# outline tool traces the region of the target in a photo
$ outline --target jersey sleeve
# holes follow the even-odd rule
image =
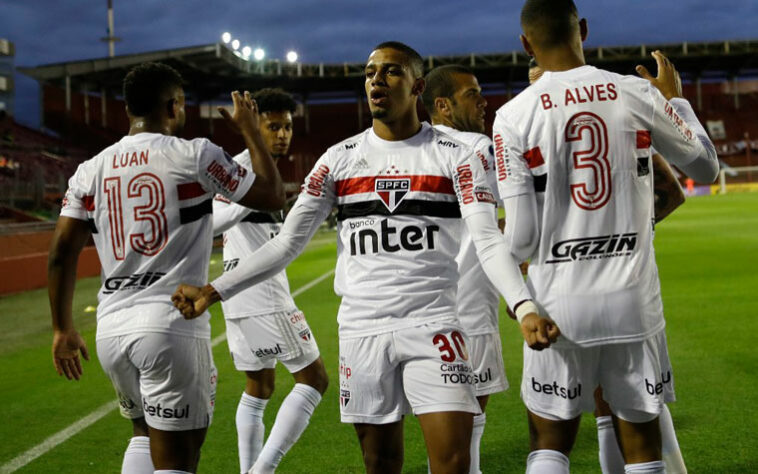
[[[646,120],[645,129],[638,131],[638,142],[647,140],[661,154],[670,162],[677,165],[691,177],[702,182],[712,182],[716,177],[718,170],[718,161],[715,148],[704,129],[695,115],[688,101],[677,97],[668,102],[658,89],[648,83],[645,87],[644,92],[649,106],[639,105],[643,111],[643,120]]]
[[[485,172],[488,185],[495,199],[499,204],[503,200],[500,198],[497,184],[497,176],[495,168],[494,155],[494,150],[492,142],[488,136],[482,136],[474,145],[474,149],[476,156],[480,161]]]
[[[510,197],[529,193],[534,191],[533,176],[524,157],[524,148],[517,130],[499,114],[497,114],[493,126],[493,139],[497,181],[500,200],[504,200]]]
[[[485,172],[481,162],[475,155],[472,148],[461,145],[460,151],[454,157],[452,175],[454,188],[461,212],[462,217],[481,212],[492,213],[496,201],[487,181]]]
[[[95,176],[89,173],[88,165],[88,161],[79,165],[73,176],[69,179],[68,188],[62,200],[61,216],[73,218],[86,221],[89,217],[88,212],[94,211],[94,200]]]
[[[205,190],[219,194],[234,202],[238,201],[245,195],[252,185],[255,178],[254,172],[233,160],[224,150],[207,140],[197,140],[198,151],[197,172],[199,182]]]
[[[329,213],[336,204],[336,187],[334,175],[335,160],[329,150],[321,156],[305,179],[298,197],[297,203],[302,206],[312,209],[325,210]]]
[[[251,209],[233,202],[218,193],[213,202],[213,236],[218,235],[225,232],[237,224],[249,214],[253,211]]]

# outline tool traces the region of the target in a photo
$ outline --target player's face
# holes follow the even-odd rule
[[[415,78],[410,65],[404,53],[391,48],[385,48],[372,51],[365,69],[365,90],[368,97],[369,108],[373,118],[390,122],[410,112],[415,108],[418,95],[417,89],[419,79]]]
[[[451,103],[451,120],[455,128],[461,131],[483,133],[485,132],[485,109],[487,102],[481,94],[481,88],[475,76],[470,74],[462,74],[458,73],[453,75],[453,79],[456,85],[456,91],[453,95]]]
[[[261,113],[260,118],[261,125],[260,128],[263,139],[269,152],[275,160],[287,155],[290,145],[293,133],[293,120],[290,111],[270,111]]]

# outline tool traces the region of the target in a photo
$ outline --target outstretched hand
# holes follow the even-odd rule
[[[560,330],[553,320],[541,316],[536,313],[529,313],[522,319],[520,327],[523,336],[527,344],[531,349],[540,350],[547,348],[560,337]]]
[[[673,98],[682,97],[682,90],[681,79],[679,74],[674,66],[664,54],[657,50],[651,53],[657,64],[658,74],[655,78],[643,65],[637,65],[636,70],[640,76],[646,79],[658,89],[667,100],[671,100]]]
[[[75,330],[72,329],[67,331],[55,331],[52,348],[53,362],[56,370],[59,375],[64,376],[69,380],[79,380],[83,372],[82,366],[79,357],[80,351],[82,356],[85,360],[89,361],[89,356],[86,344],[80,334]]]
[[[252,99],[251,94],[246,90],[243,95],[238,91],[233,91],[231,95],[233,103],[233,109],[231,113],[225,107],[218,107],[217,109],[231,129],[240,134],[250,133],[259,130],[260,122],[258,110],[256,102]]]
[[[190,285],[180,284],[177,288],[171,299],[174,305],[182,314],[184,318],[188,320],[196,318],[204,313],[209,306],[218,300],[217,296],[214,300],[215,291],[209,284],[202,288]]]

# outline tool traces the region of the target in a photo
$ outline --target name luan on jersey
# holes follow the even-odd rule
[[[461,231],[460,249],[456,259],[458,265],[459,277],[457,295],[457,315],[468,336],[490,333],[498,330],[498,318],[500,295],[485,273],[479,261],[474,244],[468,229],[463,225]],[[499,200],[492,143],[490,139],[485,135],[477,133],[460,131],[443,125],[437,125],[433,127],[453,137],[457,140],[469,146],[482,164],[487,177],[488,186],[492,189],[495,199]],[[497,222],[497,211],[493,208],[493,220]]]
[[[186,322],[173,307],[169,299],[179,283],[187,283],[200,286],[206,283],[212,239],[212,197],[216,192],[238,201],[247,191],[254,180],[254,174],[234,162],[223,150],[204,139],[186,140],[158,134],[143,133],[126,137],[80,165],[69,181],[69,188],[63,201],[61,215],[89,222],[102,267],[102,285],[98,294],[98,337],[148,330],[203,337],[210,335],[208,315]],[[158,315],[151,311],[136,315],[141,307],[155,308],[155,304],[164,305]],[[121,317],[119,310],[129,309],[131,314]]]
[[[584,345],[640,340],[664,328],[659,280],[652,242],[653,200],[651,162],[651,143],[665,156],[695,157],[702,146],[693,133],[658,91],[646,80],[585,66],[560,73],[546,72],[541,79],[498,110],[493,130],[499,189],[502,199],[527,193],[531,189],[536,193],[540,239],[529,268],[529,285],[535,298],[560,327],[563,339]]]
[[[239,212],[239,222],[227,230],[223,236],[224,247],[223,251],[224,271],[229,271],[235,268],[240,260],[250,255],[278,234],[283,218],[282,212],[271,213],[247,209],[220,196],[214,201],[214,229],[222,223],[217,220],[230,218],[237,220],[236,212]],[[283,270],[269,279],[249,287],[227,300],[221,302],[225,319],[233,319],[292,310],[297,307],[291,295],[286,272]],[[253,168],[248,150],[234,157],[234,161],[247,168]]]
[[[467,146],[424,123],[420,132],[407,140],[394,142],[382,140],[370,129],[330,148],[319,160],[305,181],[299,200],[302,205],[324,210],[337,206],[338,212],[338,257],[334,292],[343,297],[338,316],[341,336],[361,336],[390,331],[445,317],[454,317],[457,271],[455,257],[458,253],[462,212],[490,212],[494,201],[481,166]]]

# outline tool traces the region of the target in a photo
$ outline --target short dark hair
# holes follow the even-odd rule
[[[455,92],[455,83],[453,79],[453,74],[465,74],[474,75],[473,71],[467,67],[462,65],[452,64],[437,67],[431,70],[425,77],[426,86],[422,94],[422,101],[427,112],[431,117],[435,112],[435,107],[434,103],[436,98],[441,97],[452,98]]]
[[[183,87],[183,80],[181,76],[176,70],[169,66],[161,63],[147,62],[134,67],[129,72],[123,80],[123,95],[130,114],[137,117],[143,117],[153,114],[161,105],[161,101],[164,94],[175,87]]]
[[[384,49],[394,49],[403,53],[404,53],[408,60],[415,78],[419,78],[423,76],[424,70],[424,63],[423,59],[418,52],[409,46],[401,42],[395,41],[388,41],[378,44],[373,50]]]
[[[279,112],[286,111],[292,113],[296,112],[297,104],[292,95],[280,88],[264,88],[254,93],[252,97],[257,103],[259,113],[272,112]]]
[[[572,0],[526,0],[521,12],[520,22],[524,32],[529,34],[530,40],[535,42],[543,48],[551,48],[564,43],[569,40],[577,27],[578,13],[576,6]]]

